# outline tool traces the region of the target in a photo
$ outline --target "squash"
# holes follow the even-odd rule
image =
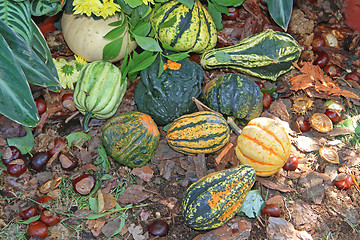
[[[254,168],[258,176],[266,177],[274,174],[280,170],[286,162],[290,155],[291,143],[288,135],[283,127],[279,123],[272,119],[264,117],[260,117],[251,120],[243,129],[238,137],[235,151],[237,157],[242,164],[249,164]]]
[[[176,151],[190,155],[200,153],[213,153],[218,151],[228,143],[230,136],[230,129],[226,121],[219,113],[206,111],[201,111],[190,114],[186,114],[174,120],[167,132],[167,139],[168,145]]]
[[[94,61],[94,62],[86,64],[80,71],[77,83],[74,90],[73,97],[75,106],[81,113],[85,115],[83,122],[84,131],[88,131],[88,122],[91,117],[94,117],[100,119],[105,119],[113,116],[119,106],[126,91],[127,85],[126,80],[122,80],[120,69],[110,62],[102,61]]]
[[[297,61],[300,56],[302,48],[300,44],[289,34],[282,32],[273,31],[271,28],[258,34],[255,34],[244,39],[235,45],[204,52],[201,56],[200,61],[201,66],[206,69],[223,68],[230,68],[238,70],[249,75],[274,81],[281,75],[294,68],[292,63]]]
[[[109,31],[116,27],[107,25],[120,19],[118,16],[114,15],[105,19],[101,18],[97,20],[93,19],[93,18],[78,14],[66,13],[64,12],[61,19],[61,26],[65,41],[72,52],[82,57],[87,61],[90,62],[102,60],[103,49],[105,45],[111,42],[111,40],[103,38]],[[109,61],[114,62],[123,59],[126,53],[131,53],[137,46],[136,42],[130,40],[130,35],[127,29],[125,30],[121,50],[117,56]]]
[[[192,113],[196,110],[196,106],[192,98],[193,97],[198,98],[201,93],[201,86],[203,79],[203,70],[199,65],[192,61],[185,59],[179,61],[176,63],[181,65],[179,70],[173,70],[170,68],[165,69],[159,77],[158,74],[158,70],[160,63],[160,57],[158,57],[151,66],[145,69],[140,72],[140,79],[135,88],[135,103],[137,104],[138,110],[151,116],[158,125],[165,125],[172,122],[176,118],[184,114]]]
[[[187,189],[184,195],[182,203],[182,213],[185,223],[192,228],[198,230],[206,230],[216,228],[221,226],[234,216],[240,209],[244,201],[246,196],[251,189],[255,181],[256,177],[255,171],[250,165],[240,165],[237,167],[216,172],[214,172],[205,176],[194,183]]]
[[[204,51],[215,47],[217,40],[217,33],[215,24],[210,15],[203,5],[201,4],[199,0],[195,0],[193,7],[191,9],[176,0],[171,0],[164,3],[158,8],[152,12],[151,19],[152,26],[157,37],[164,43],[171,46],[179,51],[185,51],[199,53],[204,52]],[[164,26],[169,24],[171,26]]]
[[[203,103],[212,109],[225,115],[231,116],[248,121],[254,118],[259,117],[263,109],[263,103],[262,94],[257,84],[246,76],[241,74],[231,73],[223,74],[207,83],[203,89],[202,94]]]
[[[101,137],[104,148],[109,156],[121,164],[133,168],[142,166],[149,162],[154,155],[159,143],[160,135],[157,126],[149,115],[139,112],[125,112],[115,116],[106,122],[102,128],[102,137]]]

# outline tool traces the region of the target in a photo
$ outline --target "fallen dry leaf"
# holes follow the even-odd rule
[[[102,220],[87,220],[87,222],[86,223],[88,227],[91,231],[94,237],[98,237],[101,233],[101,229],[104,225],[106,222]]]
[[[153,176],[154,172],[149,166],[143,166],[139,168],[134,168],[131,173],[143,180],[147,182],[149,182]]]
[[[286,106],[283,102],[282,100],[277,100],[279,101],[276,101],[272,104],[270,112],[271,113],[279,118],[284,121],[289,122],[290,122],[289,118],[289,114],[287,110]]]
[[[296,191],[296,190],[285,185],[281,183],[277,182],[273,182],[269,180],[262,178],[258,178],[259,183],[266,187],[271,189],[276,190],[283,192],[292,192]]]
[[[125,189],[125,191],[119,196],[118,200],[122,203],[124,204],[133,203],[138,203],[150,197],[150,195],[145,191],[145,187],[144,187],[140,185],[132,185]]]
[[[103,192],[100,190],[98,190],[98,212],[101,213],[102,213],[111,209],[115,207],[117,203],[117,202],[114,196],[113,195],[109,193]]]

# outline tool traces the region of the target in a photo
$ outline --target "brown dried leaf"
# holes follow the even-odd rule
[[[120,196],[118,199],[121,203],[125,204],[132,203],[137,203],[141,202],[150,197],[150,195],[146,192],[144,187],[140,185],[132,185],[125,189],[125,190]]]
[[[136,175],[138,177],[143,180],[147,182],[149,182],[153,176],[154,172],[149,166],[144,166],[139,168],[135,168],[132,170],[132,174]]]
[[[342,96],[350,98],[360,99],[357,95],[349,91],[340,89],[338,85],[328,76],[323,72],[319,66],[314,65],[310,62],[301,62],[302,68],[296,63],[294,61],[293,65],[303,74],[300,74],[290,78],[288,81],[290,82],[292,86],[290,89],[294,91],[305,90],[311,87],[313,87],[317,93],[325,93],[329,96]]]
[[[259,183],[266,187],[271,189],[280,191],[281,192],[292,192],[296,191],[296,190],[285,185],[281,183],[277,182],[273,182],[269,180],[262,178],[258,178]]]
[[[91,231],[94,237],[98,237],[101,233],[101,229],[104,225],[107,222],[100,220],[87,220],[87,222],[86,223],[88,227]]]
[[[290,122],[289,118],[289,114],[287,110],[286,105],[282,102],[284,101],[280,100],[274,102],[271,107],[270,112],[271,113],[279,118],[284,121],[289,122]]]
[[[103,192],[100,190],[98,190],[98,209],[99,213],[102,213],[111,209],[115,207],[117,203],[116,199],[109,193]]]

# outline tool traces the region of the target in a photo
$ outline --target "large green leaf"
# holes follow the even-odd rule
[[[16,59],[9,46],[2,35],[0,33],[0,97],[0,113],[12,120],[26,126],[32,127],[36,126],[39,118],[35,104],[26,77]]]
[[[28,1],[16,2],[8,0],[0,0],[0,20],[2,20],[16,32],[22,37],[24,38],[26,42],[30,45],[32,44],[32,38],[31,17],[30,2]]]
[[[229,6],[239,6],[245,1],[243,0],[210,0],[213,2],[219,5],[231,7]]]
[[[65,0],[30,0],[31,6],[31,15],[38,16],[46,15],[51,16],[56,14],[61,10],[63,5],[64,5]]]
[[[20,65],[26,76],[28,82],[32,84],[44,86],[44,87],[51,86],[58,86],[59,84],[57,77],[54,77],[42,60],[41,60],[27,43],[16,33],[8,26],[4,22],[0,20],[0,31],[5,40],[9,46],[17,61]]]
[[[293,5],[293,0],[268,0],[267,2],[269,13],[276,23],[286,31],[291,17]]]

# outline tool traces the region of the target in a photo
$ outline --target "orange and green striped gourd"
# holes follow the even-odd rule
[[[222,148],[228,143],[230,136],[230,129],[226,121],[221,114],[215,112],[205,111],[201,111],[190,114],[186,114],[174,120],[167,131],[167,139],[168,145],[176,151],[189,155],[201,153],[212,153],[216,152]]]
[[[256,177],[255,171],[250,165],[240,165],[237,167],[216,172],[214,172],[205,176],[194,183],[187,189],[184,195],[182,205],[182,213],[185,223],[192,228],[198,230],[206,230],[216,228],[221,226],[234,216],[240,209],[244,201],[246,196],[251,189],[255,181]]]
[[[242,164],[250,164],[255,170],[257,175],[264,177],[272,175],[278,172],[286,162],[290,154],[291,147],[291,143],[288,135],[284,128],[276,121],[272,119],[264,117],[260,117],[251,120],[242,130],[240,135],[238,136],[237,143],[235,150],[237,157]]]

